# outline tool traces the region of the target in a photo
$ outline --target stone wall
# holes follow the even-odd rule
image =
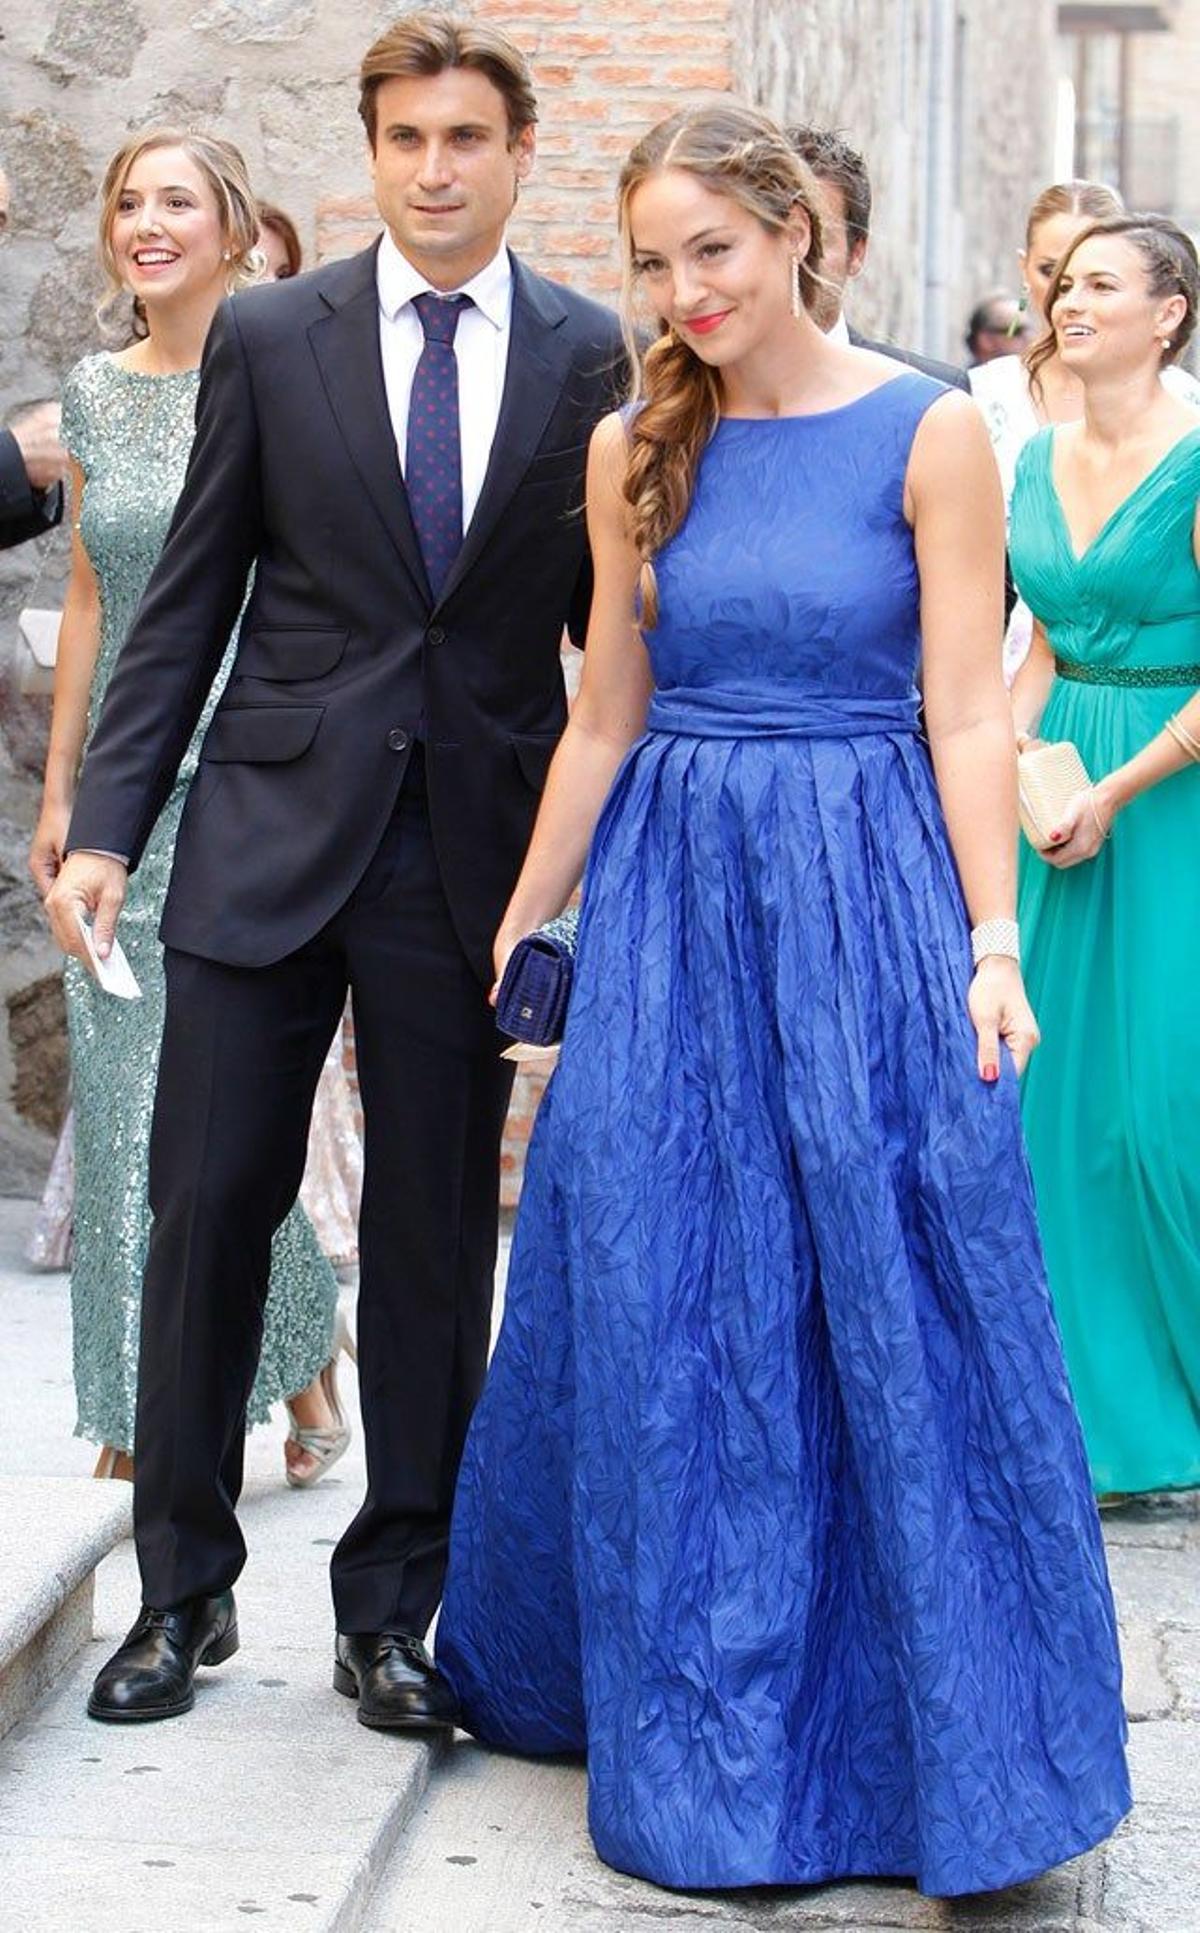
[[[1010,279],[1023,201],[1046,174],[1053,0],[1012,0],[1002,16],[1003,60],[988,42],[984,0],[671,0],[482,0],[476,10],[504,24],[532,56],[542,104],[539,165],[513,221],[512,241],[546,272],[605,296],[619,281],[612,213],[614,173],[636,132],[688,99],[734,87],[786,117],[833,121],[863,146],[876,181],[877,209],[870,266],[855,291],[854,319],[865,329],[943,354],[954,353],[968,305],[980,288]],[[0,258],[0,414],[54,391],[70,363],[95,345],[95,195],[106,158],[128,129],[164,117],[217,125],[241,143],[260,191],[291,211],[311,253],[336,255],[363,244],[378,228],[367,190],[353,76],[364,45],[400,8],[391,0],[350,8],[331,0],[49,0],[45,6],[6,8],[0,81],[0,148],[13,182],[13,239]],[[27,992],[56,970],[24,872],[23,852],[37,807],[38,733],[0,678],[0,1002],[16,996],[15,1016],[0,1026],[0,1189],[28,1189],[48,1155],[46,1092],[31,1109],[29,1094],[59,1076],[27,1064],[48,1008]],[[8,658],[16,612],[24,602],[55,603],[66,560],[63,537],[0,556],[0,667]],[[506,1168],[506,1194],[516,1193],[534,1088],[524,1081]],[[932,111],[938,45],[947,82],[940,116]]]
[[[1196,113],[1200,76],[1200,0],[1180,0],[1171,9],[1171,31],[1137,35],[1130,43],[1129,110],[1133,125],[1131,146],[1135,160],[1140,154],[1161,165],[1134,167],[1134,180],[1128,184],[1131,199],[1141,206],[1163,204],[1162,183],[1173,181],[1175,193],[1170,212],[1194,237],[1200,235],[1200,118]]]
[[[1018,287],[1016,252],[1022,237],[1024,208],[1051,168],[1056,7],[1041,0],[1025,0],[998,15],[984,0],[772,0],[747,0],[731,9],[735,85],[781,117],[837,126],[864,152],[874,189],[873,233],[867,266],[852,295],[853,318],[862,331],[961,362],[966,318],[978,296],[994,286]]]

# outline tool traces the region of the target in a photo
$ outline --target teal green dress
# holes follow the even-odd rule
[[[1019,909],[1026,983],[1044,1038],[1024,1080],[1023,1111],[1048,1271],[1097,1491],[1137,1492],[1200,1485],[1200,1075],[1196,1020],[1200,964],[1200,767],[1188,767],[1132,801],[1095,859],[1060,873],[1023,844]],[[1046,629],[1058,668],[1039,730],[1047,741],[1072,740],[1097,779],[1143,748],[1200,685],[1200,574],[1193,555],[1193,526],[1200,489],[1200,428],[1185,435],[1116,510],[1081,556],[1075,556],[1051,474],[1053,431],[1045,430],[1027,445],[1018,464],[1011,534],[1013,570],[1022,595]]]
[[[64,973],[75,1111],[75,1210],[71,1283],[77,1435],[127,1451],[133,1446],[142,1275],[151,1223],[147,1186],[150,1125],[165,1004],[165,988],[158,928],[186,793],[196,768],[199,743],[228,670],[229,656],[131,881],[119,933],[144,997],[128,1004],[102,992],[84,967],[69,959]],[[171,520],[193,439],[198,372],[153,376],[128,371],[104,354],[87,357],[68,374],[62,397],[62,438],[86,477],[78,529],[101,591],[101,637],[90,694],[89,733]],[[275,1236],[261,1361],[250,1403],[250,1420],[265,1420],[271,1403],[307,1387],[329,1356],[337,1293],[335,1278],[305,1214],[295,1207]]]

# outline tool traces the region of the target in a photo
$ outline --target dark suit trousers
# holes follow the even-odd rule
[[[366,1133],[358,1339],[368,1484],[366,1500],[335,1551],[331,1573],[337,1624],[341,1631],[426,1630],[441,1595],[453,1490],[465,1434],[486,1365],[497,1233],[499,1144],[511,1083],[490,1008],[451,925],[430,836],[421,749],[417,747],[384,839],[347,904],[313,940],[275,965],[249,970],[167,950],[167,1011],[151,1145],[150,1190],[154,1221],[144,1289],[135,1456],[135,1526],[145,1601],[159,1607],[232,1585],[246,1554],[234,1511],[241,1486],[246,1409],[260,1348],[272,1235],[299,1192],[315,1083],[350,987]]]

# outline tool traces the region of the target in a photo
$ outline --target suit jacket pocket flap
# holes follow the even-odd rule
[[[302,706],[258,705],[218,709],[203,742],[201,759],[212,762],[286,762],[300,757],[311,745],[323,715],[323,706]]]
[[[344,655],[349,635],[348,630],[313,627],[265,626],[256,624],[240,642],[235,668],[237,675],[278,680],[302,680],[322,677],[334,669]]]
[[[510,740],[523,776],[532,788],[540,792],[545,783],[549,765],[559,742],[559,733],[540,734],[513,735]]]

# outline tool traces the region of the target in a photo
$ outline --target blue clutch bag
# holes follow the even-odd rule
[[[580,914],[574,907],[520,940],[510,955],[497,994],[496,1023],[499,1031],[527,1045],[547,1047],[562,1040],[573,975]]]

